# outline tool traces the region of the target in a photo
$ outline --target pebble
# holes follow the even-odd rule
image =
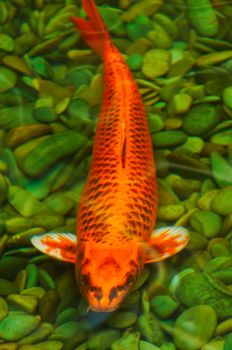
[[[188,250],[192,251],[190,252],[202,250],[206,249],[208,242],[207,238],[205,237],[201,234],[195,233],[197,232],[191,232],[190,230],[189,234],[190,236],[190,240],[188,244]],[[176,224],[177,226],[177,223]],[[179,223],[178,224],[179,226]]]
[[[79,318],[79,316],[76,308],[72,307],[66,309],[60,313],[58,315],[56,319],[56,323],[59,325],[70,321],[77,321]]]
[[[152,141],[156,147],[161,148],[163,148],[174,147],[184,143],[187,139],[187,135],[182,131],[176,130],[173,130],[169,131],[161,131],[156,133],[152,135]]]
[[[18,348],[18,347],[17,343],[12,343],[6,342],[8,343],[4,343],[0,344],[0,350],[17,350]]]
[[[168,34],[162,29],[157,28],[157,30],[152,30],[148,32],[147,37],[153,46],[157,49],[170,49],[170,48],[172,44],[171,40]]]
[[[219,23],[217,15],[213,5],[210,1],[211,0],[188,0],[187,3],[188,12],[190,20],[192,24],[197,31],[201,36],[208,37],[214,36],[218,33],[219,29]]]
[[[20,106],[15,106],[5,107],[0,109],[0,127],[3,128],[9,129],[35,123],[35,121],[32,114],[32,108],[31,104],[28,103]],[[4,82],[4,89],[6,88],[7,84],[5,86],[5,80]],[[1,77],[0,79],[0,86],[1,84]],[[1,69],[0,72],[1,74]],[[11,86],[12,88],[12,83]]]
[[[196,65],[202,68],[206,68],[207,67],[216,65],[231,58],[232,58],[232,50],[227,50],[229,51],[220,51],[215,53],[211,53],[200,56],[196,61]]]
[[[143,314],[139,317],[138,322],[138,327],[140,332],[144,339],[153,344],[159,346],[165,341],[165,337],[158,319],[157,319],[153,313],[148,313],[150,314]]]
[[[30,76],[32,75],[31,68],[30,68],[22,57],[15,55],[8,55],[3,57],[2,61],[4,64],[6,66],[13,69],[14,70],[28,76]]]
[[[16,286],[13,282],[9,281],[6,279],[0,278],[0,295],[2,296],[6,296],[13,293],[17,293],[18,291],[18,290]]]
[[[175,290],[174,292],[177,297],[185,306],[190,307],[204,304],[212,307],[216,311],[218,318],[223,319],[227,318],[232,317],[231,296],[231,291],[225,286],[221,282],[207,274],[200,272],[195,272],[189,273],[185,275],[179,276],[181,273],[187,270],[183,270],[178,276],[176,280],[177,282],[174,288]]]
[[[179,152],[185,155],[196,156],[200,155],[202,152],[204,148],[204,142],[200,137],[190,136],[189,136],[185,142],[181,145],[175,148],[175,151]]]
[[[146,16],[143,14],[141,14],[137,16],[134,21],[128,23],[127,26],[127,34],[130,40],[131,39],[133,41],[146,36],[149,31],[152,30],[152,23],[150,19]]]
[[[80,330],[80,326],[77,322],[71,321],[66,323],[65,323],[56,327],[52,333],[49,337],[49,340],[56,340],[64,342],[68,341],[71,337],[73,337],[76,333],[82,331]]]
[[[42,287],[46,290],[52,290],[56,288],[56,286],[55,282],[51,276],[47,271],[43,269],[39,269],[38,272],[38,279]]]
[[[73,271],[69,269],[60,276],[57,282],[57,292],[61,300],[65,298],[67,294],[67,290],[73,290],[75,287],[75,276]]]
[[[158,181],[158,187],[159,201],[159,205],[162,206],[177,204],[180,202],[180,201],[178,197],[174,192],[169,184],[167,184],[164,180],[160,179]]]
[[[39,313],[41,316],[42,320],[47,322],[51,322],[55,321],[55,317],[57,308],[59,304],[59,298],[56,291],[54,290],[50,290],[46,292],[40,300],[39,309]]]
[[[59,341],[51,341],[45,340],[47,341],[39,343],[36,345],[40,348],[37,350],[61,350],[63,347],[63,343]]]
[[[148,342],[141,340],[139,342],[139,350],[160,350],[160,347],[157,346]]]
[[[210,210],[211,208],[211,204],[213,200],[213,199],[219,191],[220,190],[214,189],[213,189],[209,191],[203,194],[203,195],[198,201],[198,207],[203,210]]]
[[[9,202],[16,211],[23,216],[28,217],[32,217],[30,216],[43,212],[41,211],[46,211],[47,208],[33,195],[29,192],[17,186],[10,186],[8,192],[8,200]]]
[[[214,197],[211,203],[211,207],[214,212],[220,215],[230,215],[232,212],[232,186],[228,186],[219,191]]]
[[[222,156],[217,152],[211,152],[210,157],[212,170],[213,176],[216,182],[221,188],[232,185],[232,165]]]
[[[232,346],[232,333],[230,333],[226,338],[224,345],[225,346],[221,349],[224,350],[230,350]],[[220,348],[219,350],[221,350]]]
[[[8,306],[4,298],[0,297],[0,323],[8,314]]]
[[[163,129],[164,125],[164,122],[162,118],[159,114],[150,113],[149,112],[147,116],[148,120],[148,123],[150,132],[153,133],[157,132]]]
[[[28,141],[37,137],[42,136],[51,132],[51,128],[49,125],[45,125],[41,124],[41,125],[37,124],[33,124],[31,125],[23,126],[16,128],[12,128],[7,134],[6,141],[6,145],[11,148],[14,148]]]
[[[10,342],[19,340],[26,336],[32,332],[39,326],[40,322],[40,317],[38,316],[32,316],[24,314],[20,314],[16,315],[9,315],[1,321],[0,326],[0,336],[2,339]]]
[[[51,333],[53,329],[53,325],[49,324],[51,323],[47,323],[43,322],[45,323],[41,323],[38,328],[27,336],[20,340],[19,343],[20,345],[29,344],[35,344],[44,340],[48,338],[48,337]]]
[[[111,350],[129,350],[127,349],[134,350],[138,350],[139,348],[139,340],[140,336],[139,332],[129,333],[131,332],[125,332],[122,337],[121,337],[114,342],[111,346]],[[141,350],[141,346],[140,349]]]
[[[27,277],[25,289],[36,287],[38,278],[38,270],[36,266],[37,265],[32,264],[28,264],[26,267]]]
[[[198,210],[200,211],[195,211],[192,215],[190,221],[190,223],[192,227],[195,231],[200,233],[204,235],[208,238],[212,238],[217,236],[220,232],[222,224],[222,220],[220,216],[210,211],[202,210]]]
[[[41,175],[47,170],[58,160],[69,155],[73,154],[83,146],[87,142],[87,138],[79,133],[75,131],[64,131],[50,136],[36,147],[30,151],[23,161],[23,166],[25,173],[32,177]],[[40,160],[38,163],[38,158]]]
[[[161,347],[160,349],[163,350],[176,350],[176,348],[174,344],[170,342],[166,342],[168,343],[164,343]]]
[[[3,2],[1,3],[0,4],[0,24],[4,24],[6,21],[8,17],[8,10],[7,5]]]
[[[0,49],[6,52],[12,52],[14,49],[14,41],[9,35],[1,33],[0,36]]]
[[[158,217],[161,221],[170,222],[174,221],[178,219],[184,215],[185,211],[185,209],[183,205],[181,204],[172,204],[174,205],[170,205],[160,206],[158,209]]]
[[[100,350],[98,349],[104,350],[108,350],[108,349],[120,336],[120,332],[116,330],[114,330],[108,329],[110,330],[106,330],[100,331],[90,337],[90,338],[87,342],[87,346],[88,350]]]
[[[167,74],[170,69],[171,60],[171,56],[169,51],[160,49],[155,49],[148,51],[144,56],[143,64],[142,68],[142,72],[146,78],[153,79],[164,75]]]
[[[142,55],[141,55],[137,53],[133,53],[135,54],[131,54],[127,59],[127,61],[126,61],[129,67],[132,71],[136,71],[141,69],[143,63],[143,59]]]
[[[189,135],[193,135],[196,136],[205,134],[207,132],[213,128],[219,120],[219,114],[218,110],[214,105],[208,104],[201,104],[193,107],[186,115],[183,122],[183,128]]]
[[[176,130],[181,128],[182,124],[182,120],[177,118],[170,118],[166,119],[164,124],[165,128],[165,130]]]
[[[190,95],[183,93],[178,94],[174,95],[170,101],[169,106],[169,113],[172,114],[185,114],[191,108],[192,102],[192,98]]]
[[[228,87],[224,89],[222,93],[222,96],[224,104],[229,108],[232,109],[232,87]]]
[[[162,5],[163,4],[163,0],[143,0],[138,3],[133,4],[127,11],[125,11],[121,17],[122,20],[126,22],[128,22],[133,21],[136,17],[142,13],[143,14],[149,16],[154,13],[157,12]]]
[[[137,315],[135,312],[129,311],[121,311],[114,313],[112,317],[111,316],[107,322],[107,323],[110,327],[118,329],[122,329],[130,327],[136,323],[137,319]]]
[[[62,215],[64,215],[71,211],[73,208],[75,204],[75,202],[71,199],[64,193],[60,192],[56,192],[47,197],[44,202],[48,208],[52,211],[56,212]]]
[[[7,298],[7,302],[12,306],[19,310],[21,310],[29,314],[34,314],[36,311],[38,304],[38,299],[34,296],[25,295],[13,294],[9,294]]]
[[[132,305],[139,303],[141,295],[140,291],[138,290],[134,290],[136,291],[131,292],[123,301],[120,306],[120,310],[130,310]]]
[[[178,348],[186,350],[197,350],[202,348],[202,346],[209,342],[213,335],[215,331],[217,323],[217,317],[215,312],[210,306],[204,305],[198,305],[190,308],[179,315],[176,321],[173,334],[175,344]],[[207,324],[207,327],[204,326]]]
[[[16,84],[17,79],[17,75],[11,70],[7,68],[3,67],[0,67],[0,93],[6,92],[7,91],[13,88]]]
[[[225,340],[221,339],[216,339],[214,340],[213,340],[209,343],[203,346],[201,350],[226,350],[225,345]],[[229,347],[228,349],[230,349]]]
[[[217,144],[225,146],[232,144],[232,130],[230,127],[230,129],[222,131],[222,132],[214,134],[210,139],[211,142]]]
[[[173,299],[173,298],[168,295],[157,295],[152,298],[150,302],[151,306],[152,309],[157,316],[162,319],[170,318],[173,315],[180,305],[178,301]]]
[[[50,107],[46,106],[40,106],[42,107],[35,108],[33,112],[33,115],[36,121],[43,123],[50,123],[56,121],[58,118],[56,113],[54,109]]]

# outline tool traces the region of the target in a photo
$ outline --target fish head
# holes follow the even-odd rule
[[[141,256],[141,250],[139,244],[136,242],[131,242],[120,247],[107,246],[100,244],[87,242],[87,243],[80,244],[77,253],[77,258],[76,271],[79,287],[82,294],[87,300],[92,310],[100,312],[109,312],[117,309],[120,304],[132,289],[138,278],[143,267],[143,260]]]

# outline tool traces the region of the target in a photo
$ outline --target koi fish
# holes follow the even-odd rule
[[[145,264],[166,259],[184,248],[188,242],[189,236],[186,230],[182,227],[169,227],[153,230],[156,221],[158,200],[156,175],[152,145],[144,107],[137,85],[130,71],[118,49],[113,45],[105,26],[97,10],[93,0],[83,0],[83,7],[89,19],[73,17],[71,19],[86,42],[102,59],[104,63],[104,88],[103,99],[98,123],[94,140],[93,155],[88,177],[81,198],[77,218],[77,235],[66,233],[49,233],[33,237],[32,244],[39,250],[55,258],[76,264],[76,275],[81,293],[87,300],[92,310],[102,312],[106,312],[115,310],[131,290],[139,277]]]

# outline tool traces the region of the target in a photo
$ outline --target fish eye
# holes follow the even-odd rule
[[[80,281],[83,287],[88,287],[89,285],[89,276],[87,275],[81,275]]]
[[[126,284],[131,285],[135,282],[135,276],[133,274],[129,274],[126,280]]]

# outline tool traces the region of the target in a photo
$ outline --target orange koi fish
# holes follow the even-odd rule
[[[151,139],[147,122],[143,103],[136,83],[121,54],[113,44],[102,20],[96,8],[93,0],[83,0],[83,6],[89,19],[72,17],[73,22],[86,42],[102,59],[104,63],[104,91],[102,104],[94,142],[93,155],[90,169],[80,202],[77,221],[77,236],[67,233],[50,233],[32,237],[32,243],[37,249],[53,257],[76,264],[76,274],[80,290],[94,311],[106,312],[115,310],[133,287],[143,268],[144,264],[162,260],[173,255],[186,246],[189,238],[187,231],[181,227],[167,227],[153,231],[156,222],[158,200],[156,176]]]

